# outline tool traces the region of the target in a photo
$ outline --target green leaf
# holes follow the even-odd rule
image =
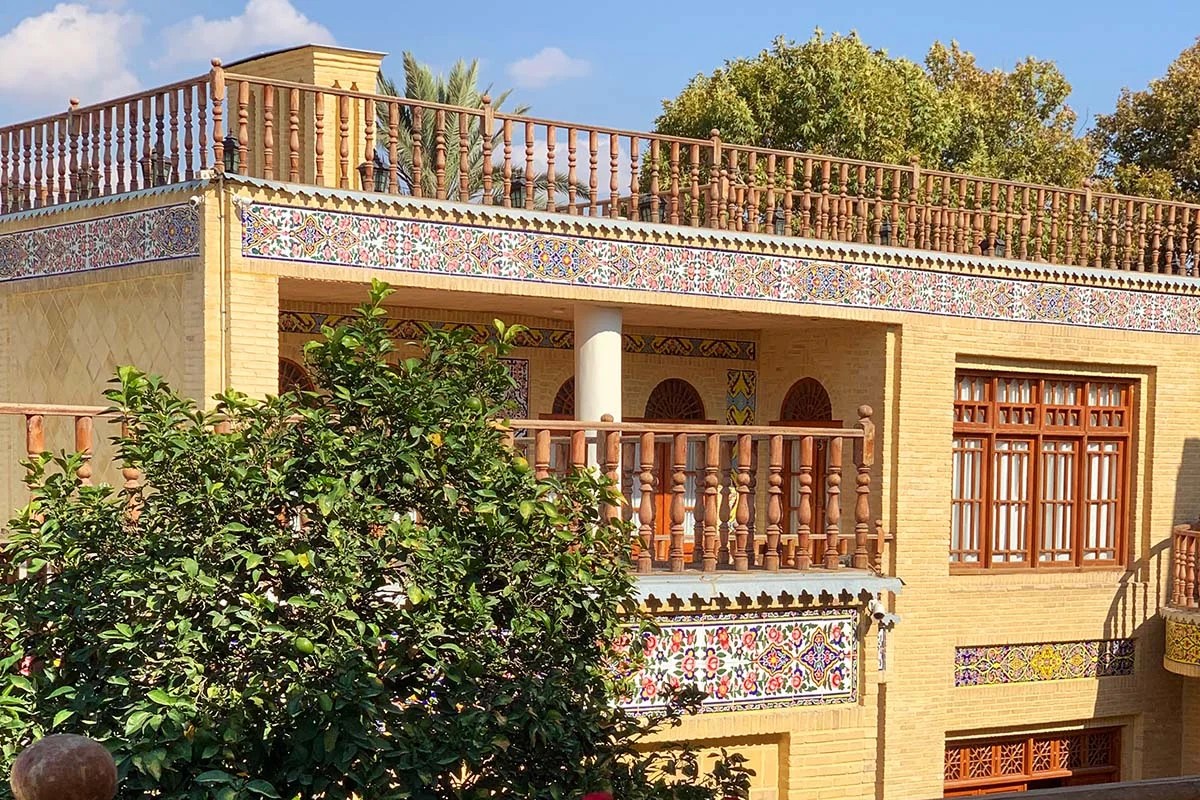
[[[57,712],[54,717],[50,728],[57,728],[61,724],[75,715],[75,711],[70,709],[64,709]]]
[[[228,773],[220,770],[209,770],[195,777],[194,781],[200,784],[209,785],[232,784],[236,778]]]
[[[168,693],[161,689],[153,689],[147,695],[150,700],[160,705],[167,706],[175,706],[179,699],[173,697]]]
[[[278,800],[280,796],[272,784],[264,780],[258,779],[250,781],[246,785],[246,790],[262,796]]]

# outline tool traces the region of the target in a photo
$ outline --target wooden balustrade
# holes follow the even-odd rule
[[[872,512],[871,487],[875,431],[870,407],[862,407],[858,428],[838,429],[562,421],[512,420],[511,427],[525,434],[514,439],[541,478],[588,467],[588,452],[597,453],[596,464],[622,491],[627,501],[622,507],[605,507],[606,514],[620,515],[630,523],[635,539],[635,563],[638,573],[731,570],[881,569],[886,538]],[[848,470],[854,475],[854,491],[842,497],[842,473]],[[843,524],[843,510],[854,524]],[[852,464],[842,462],[848,451]]]
[[[461,108],[337,87],[325,87],[230,73],[215,59],[210,74],[92,106],[72,105],[63,113],[0,128],[0,214],[130,191],[196,177],[204,168],[296,183],[578,215],[1018,259],[1055,264],[1176,275],[1200,275],[1200,205],[1000,180],[927,169],[918,164],[886,164],[726,143],[715,130],[708,139],[692,139],[501,113],[486,96],[478,108]]]
[[[10,213],[192,180],[212,165],[208,126],[215,111],[210,92],[210,76],[204,75],[93,105],[81,106],[73,99],[64,112],[0,128],[0,214]]]
[[[1174,529],[1171,565],[1172,573],[1172,588],[1169,605],[1179,608],[1193,609],[1200,608],[1200,528],[1190,525],[1181,525]]]

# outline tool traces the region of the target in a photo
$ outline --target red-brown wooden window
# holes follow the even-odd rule
[[[1028,736],[946,743],[945,752],[944,797],[974,796],[1002,792],[1113,782],[1120,779],[1120,728],[1103,728],[1075,732],[1039,734]]]
[[[952,472],[950,562],[954,568],[1120,566],[1125,560],[1133,383],[1115,380],[960,372],[956,378]]]

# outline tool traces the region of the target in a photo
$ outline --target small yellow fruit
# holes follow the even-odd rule
[[[315,650],[315,645],[310,639],[301,636],[295,638],[293,644],[296,651],[304,655],[311,655]]]

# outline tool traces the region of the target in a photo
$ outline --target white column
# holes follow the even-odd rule
[[[618,422],[622,420],[622,312],[620,308],[576,304],[574,315],[576,395],[575,400],[576,420],[597,421],[605,414],[610,414]]]

